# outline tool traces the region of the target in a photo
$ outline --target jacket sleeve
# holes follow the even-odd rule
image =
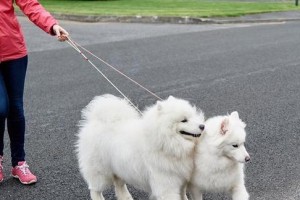
[[[35,24],[43,30],[48,33],[52,35],[54,35],[54,33],[52,31],[52,26],[56,24],[58,24],[54,17],[52,17],[50,13],[45,10],[40,3],[36,0],[15,0],[16,3],[25,15]]]

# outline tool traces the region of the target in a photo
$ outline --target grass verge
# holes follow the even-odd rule
[[[53,13],[62,14],[90,15],[109,16],[134,16],[138,15],[145,16],[174,16],[205,17],[213,17],[236,16],[258,13],[293,10],[299,10],[299,8],[294,5],[294,1],[272,2],[264,2],[218,1],[192,0],[101,0],[88,1],[84,0],[40,0],[40,3],[49,11]]]

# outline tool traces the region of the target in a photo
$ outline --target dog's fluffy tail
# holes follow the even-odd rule
[[[82,119],[85,121],[95,121],[107,123],[115,123],[126,120],[135,118],[139,118],[139,114],[129,103],[126,99],[122,99],[118,97],[114,96],[110,94],[104,94],[106,95],[96,96],[82,111]]]

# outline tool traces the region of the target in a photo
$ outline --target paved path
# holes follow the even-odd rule
[[[253,160],[246,166],[247,187],[254,200],[300,200],[300,151],[299,147],[300,119],[300,56],[300,22],[262,24],[198,25],[90,23],[60,22],[71,32],[73,39],[138,81],[163,98],[172,95],[187,99],[201,107],[208,117],[237,110],[247,123],[248,139],[247,146]],[[0,186],[0,199],[6,200],[29,199],[51,199],[60,200],[89,199],[88,189],[79,173],[74,151],[74,146],[81,109],[96,95],[107,93],[118,94],[115,90],[71,48],[65,43],[59,43],[33,26],[26,19],[20,18],[28,43],[30,59],[26,87],[26,105],[27,131],[26,139],[27,159],[32,169],[39,177],[39,183],[32,186],[23,186],[8,176]],[[154,102],[154,98],[96,61],[94,62],[141,108]],[[147,200],[147,194],[131,188],[135,199]],[[205,200],[229,200],[222,195],[205,194]],[[113,190],[106,190],[106,199],[115,200]],[[9,163],[5,161],[5,174],[9,175]],[[9,156],[7,136],[5,152]]]
[[[220,24],[227,23],[248,23],[267,22],[271,22],[290,21],[300,21],[300,12],[298,11],[288,11],[284,12],[280,12],[266,13],[258,14],[248,15],[237,17],[217,18],[212,18],[211,21],[217,23],[222,23]]]

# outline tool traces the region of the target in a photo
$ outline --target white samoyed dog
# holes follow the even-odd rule
[[[189,188],[190,194],[193,200],[202,200],[202,193],[207,191],[210,192],[229,192],[231,195],[233,200],[249,200],[249,195],[245,187],[244,180],[244,170],[243,172],[244,163],[250,161],[250,157],[244,146],[246,135],[245,129],[246,125],[239,117],[238,112],[235,111],[226,116],[219,116],[208,119],[205,124],[205,131],[201,137],[199,144],[197,146],[197,150],[195,158],[195,169]]]
[[[94,98],[83,111],[80,132],[79,130],[77,145],[77,154],[80,171],[88,185],[92,200],[104,200],[102,192],[112,185],[114,185],[116,195],[119,200],[133,200],[126,187],[126,183],[145,191],[152,195],[149,198],[159,200],[181,200],[186,199],[185,195],[183,191],[188,180],[190,180],[193,168],[193,159],[197,137],[199,137],[204,129],[204,118],[203,114],[188,102],[184,100],[170,97],[167,100],[159,101],[154,105],[147,108],[141,115],[124,99],[119,98],[112,95],[102,95]]]

